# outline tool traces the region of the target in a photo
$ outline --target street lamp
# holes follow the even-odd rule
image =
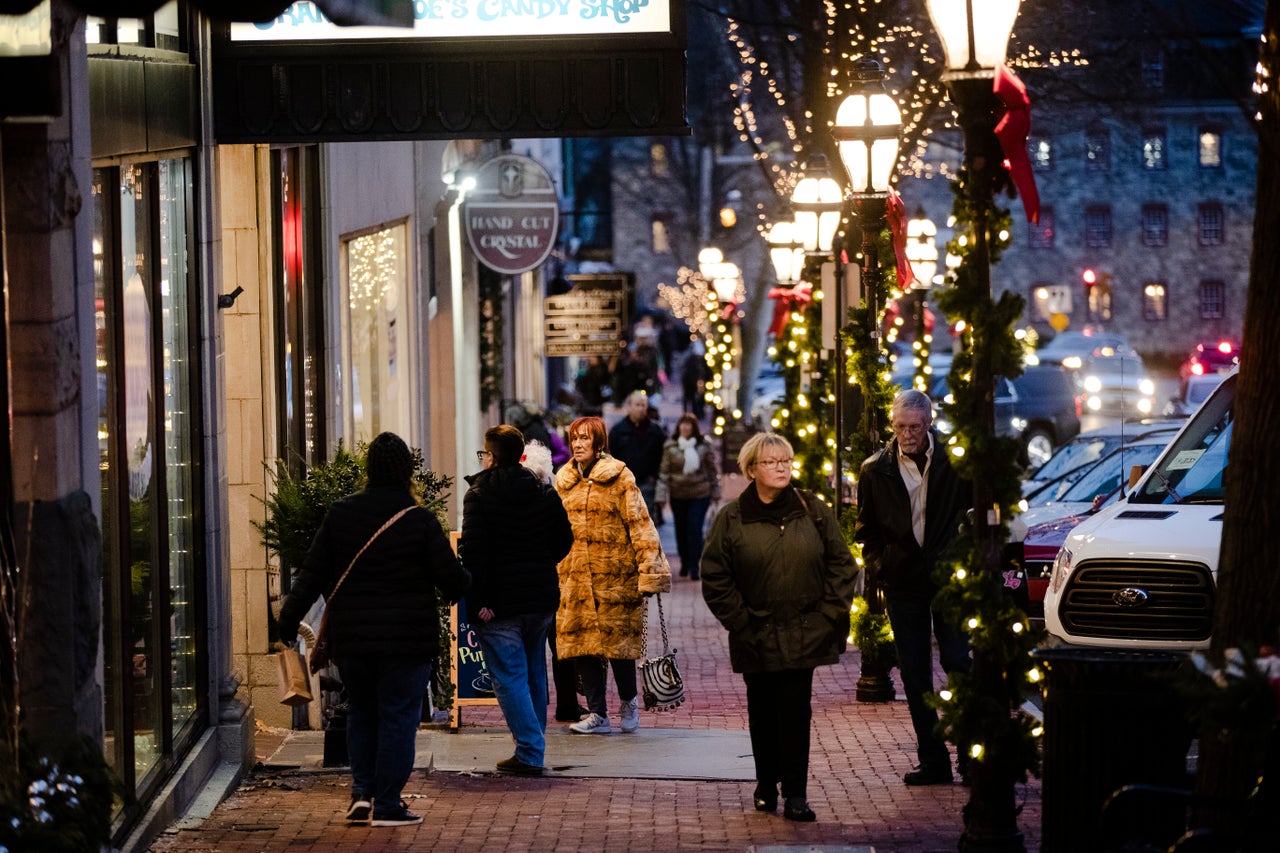
[[[939,252],[935,241],[937,230],[935,223],[927,217],[923,208],[919,207],[906,225],[906,255],[913,271],[913,280],[915,320],[915,334],[912,346],[914,356],[918,361],[915,372],[917,389],[926,392],[930,374],[929,359],[932,342],[926,331],[927,299],[938,265]]]
[[[862,237],[862,265],[861,274],[870,330],[874,340],[879,341],[878,267],[877,244],[897,157],[902,112],[884,87],[884,67],[872,57],[862,57],[850,69],[848,93],[837,110],[832,132],[848,176]],[[843,504],[843,479],[842,452],[845,447],[844,396],[847,391],[847,357],[841,344],[836,367],[836,433],[835,473],[839,496],[837,513]],[[864,660],[855,692],[858,701],[875,702],[893,701],[895,693],[887,665]],[[880,445],[880,428],[875,407],[867,405],[863,410],[863,427],[873,447]],[[883,594],[873,580],[865,586],[864,595],[870,612],[876,616],[884,614]],[[838,324],[843,325],[848,308],[843,304],[844,288],[837,288],[837,310]]]
[[[794,213],[794,229],[793,236],[803,244],[806,253],[813,255],[825,255],[830,254],[843,209],[843,193],[839,184],[832,178],[825,155],[817,154],[802,169],[804,176],[794,188],[791,198],[791,206]]]
[[[769,249],[770,258],[777,278],[780,284],[794,284],[802,280],[805,258],[804,244],[795,236],[796,226],[793,220],[780,220],[773,223],[764,235]]]
[[[947,71],[942,75],[957,111],[964,138],[964,160],[973,244],[968,256],[975,296],[991,297],[989,229],[993,190],[1004,156],[994,132],[1001,105],[992,88],[997,66],[1005,61],[1007,44],[1021,0],[927,0],[927,8],[942,43]],[[989,753],[987,759],[972,762],[970,799],[964,810],[964,827],[959,846],[961,851],[1024,851],[1023,835],[1018,829],[1013,775],[996,766],[1000,757]],[[973,478],[974,536],[979,568],[990,578],[992,595],[999,595],[1000,525],[990,478]],[[977,425],[982,435],[995,435],[994,382],[990,345],[983,335],[974,335],[972,377]],[[973,684],[981,700],[997,700],[1002,696],[1004,672],[996,652],[977,644],[973,656]]]

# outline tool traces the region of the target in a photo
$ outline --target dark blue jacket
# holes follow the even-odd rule
[[[661,463],[666,436],[660,426],[652,420],[647,419],[637,426],[629,417],[625,417],[610,430],[608,452],[628,467],[638,484],[657,479]]]

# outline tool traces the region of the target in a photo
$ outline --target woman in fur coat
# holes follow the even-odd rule
[[[572,458],[558,473],[554,481],[572,525],[575,542],[568,556],[558,565],[561,596],[556,622],[557,649],[563,658],[576,658],[589,713],[568,728],[574,733],[603,734],[612,730],[606,706],[606,667],[612,668],[621,704],[621,731],[633,732],[640,726],[636,660],[644,655],[645,596],[670,590],[670,571],[654,526],[632,472],[608,453],[608,436],[602,418],[582,417],[570,424],[569,437]]]

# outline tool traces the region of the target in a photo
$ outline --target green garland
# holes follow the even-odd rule
[[[941,589],[934,605],[968,631],[973,651],[1002,674],[996,696],[982,690],[971,676],[952,673],[948,688],[929,699],[942,713],[941,728],[948,740],[968,747],[973,760],[992,763],[1006,779],[1025,781],[1028,772],[1039,775],[1039,722],[1021,710],[1026,697],[1043,677],[1029,655],[1039,639],[1024,613],[1001,588],[982,557],[972,527],[965,525],[946,562],[939,566],[937,576]],[[983,391],[971,383],[975,343],[990,354],[993,374],[1011,377],[1021,374],[1022,345],[1014,336],[1014,326],[1023,313],[1023,299],[1007,292],[995,301],[984,289],[969,258],[969,245],[953,240],[947,250],[963,258],[948,287],[939,290],[935,301],[949,318],[963,320],[966,328],[948,380],[955,402],[946,409],[955,429],[947,446],[959,475],[968,479],[984,478],[1000,511],[999,532],[1003,542],[1020,493],[1017,439],[992,435],[978,419]],[[997,236],[1010,230],[1009,212],[994,205],[989,222],[990,263],[995,264],[1008,241]],[[966,188],[969,174],[962,170],[952,188],[957,197],[952,212],[961,227],[974,222]],[[997,573],[1017,566],[1003,562],[994,568]]]

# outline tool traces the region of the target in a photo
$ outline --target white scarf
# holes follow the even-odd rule
[[[687,475],[695,473],[700,467],[701,462],[697,449],[697,440],[692,437],[687,438],[683,437],[677,437],[677,444],[684,454],[684,463],[683,474]]]

